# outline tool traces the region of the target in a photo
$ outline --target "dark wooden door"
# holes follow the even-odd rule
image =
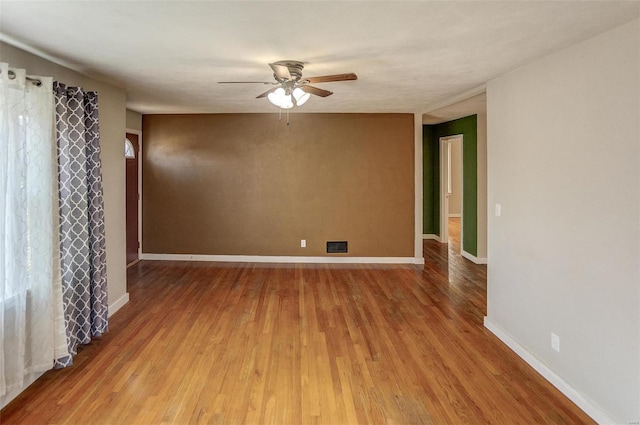
[[[133,153],[129,152],[125,148],[126,164],[126,262],[129,264],[136,262],[138,258],[139,239],[138,234],[138,195],[139,191],[138,186],[138,160],[139,146],[138,135],[130,133],[126,133],[126,137],[130,142],[133,147]]]

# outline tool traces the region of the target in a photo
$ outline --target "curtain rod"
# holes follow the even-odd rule
[[[27,76],[25,78],[33,84],[38,87],[40,87],[42,84],[41,80]],[[8,72],[9,79],[13,79],[12,80],[16,78],[16,75],[14,71],[10,70]],[[0,72],[1,74],[1,70]]]

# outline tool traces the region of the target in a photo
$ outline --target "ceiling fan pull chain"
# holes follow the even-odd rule
[[[290,123],[289,122],[289,110],[288,108],[286,112],[287,116],[287,125],[288,127]]]

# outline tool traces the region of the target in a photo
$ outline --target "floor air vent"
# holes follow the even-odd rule
[[[327,241],[327,247],[326,252],[329,253],[347,253],[348,251],[348,245],[347,241]]]

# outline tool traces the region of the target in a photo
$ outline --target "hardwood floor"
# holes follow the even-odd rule
[[[482,324],[486,309],[486,266],[477,266],[436,241],[425,241],[425,266],[354,266],[196,263],[143,261],[128,269],[130,302],[111,318],[109,334],[82,349],[71,368],[48,372],[0,413],[0,424],[270,424],[538,424],[542,423],[565,424],[592,423],[590,419],[493,336]]]
[[[461,244],[461,218],[455,217],[449,217],[448,220],[448,239],[449,245],[455,254],[460,254]]]

